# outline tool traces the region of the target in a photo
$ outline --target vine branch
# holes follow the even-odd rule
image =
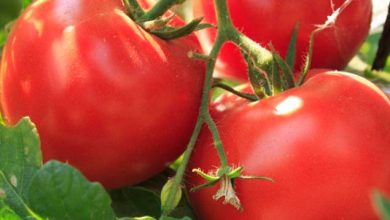
[[[218,26],[216,39],[212,49],[207,57],[206,75],[204,80],[201,104],[195,128],[189,143],[185,152],[183,160],[175,176],[172,189],[169,193],[167,200],[167,204],[173,204],[176,193],[180,189],[184,174],[187,168],[188,163],[196,142],[198,136],[203,125],[206,124],[210,130],[214,139],[214,143],[220,159],[221,165],[218,174],[218,179],[223,177],[226,178],[232,170],[228,162],[218,131],[217,127],[210,115],[209,110],[210,91],[213,87],[213,73],[218,55],[224,43],[230,41],[234,43],[239,47],[247,52],[253,59],[256,67],[267,70],[271,68],[272,62],[272,53],[267,50],[237,30],[234,26],[231,20],[226,0],[214,0]],[[165,217],[169,216],[174,207],[165,207],[162,213],[161,220]],[[218,195],[226,198],[227,195]],[[241,205],[233,204],[237,207]]]

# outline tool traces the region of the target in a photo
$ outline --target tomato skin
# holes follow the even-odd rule
[[[315,25],[323,24],[332,12],[332,8],[329,0],[317,0],[314,5],[312,0],[301,0],[293,2],[289,0],[227,0],[233,22],[236,27],[245,34],[263,46],[267,46],[271,42],[273,46],[282,56],[286,55],[287,49],[293,29],[296,23],[299,23],[299,31],[297,41],[297,53],[296,57],[295,70],[299,70],[304,61],[307,51],[310,34],[316,27]],[[369,30],[372,12],[372,4],[371,0],[354,0],[340,15],[333,27],[324,30],[316,35],[313,52],[312,68],[318,68],[341,69],[346,66],[349,61],[355,54],[366,38]],[[247,81],[247,72],[245,63],[240,54],[238,49],[231,42],[223,47],[217,62],[217,73],[224,76],[244,81]],[[213,1],[207,0],[193,0],[193,12],[195,17],[204,17],[204,22],[215,24],[216,22]],[[198,32],[198,36],[205,52],[207,53],[211,50],[216,34],[216,29],[206,29]],[[335,8],[339,7],[345,0],[333,0]]]
[[[236,192],[242,203],[244,211],[240,212],[231,206],[212,199],[212,195],[217,191],[219,185],[189,193],[192,205],[200,219],[276,219],[280,220],[287,219],[378,219],[369,196],[375,188],[390,196],[390,102],[383,92],[364,79],[341,72],[328,72],[318,74],[307,80],[302,87],[292,89],[273,97],[251,104],[234,96],[224,96],[211,105],[211,113],[217,125],[230,164],[244,167],[243,175],[270,176],[275,182],[257,180],[235,179]],[[219,166],[219,160],[208,129],[204,129],[201,133],[190,162],[187,183],[188,188],[204,183],[204,180],[190,170],[199,168],[207,172]]]
[[[2,83],[1,94],[1,102],[7,121],[14,125],[22,116],[29,115],[36,125],[40,134],[44,161],[54,159],[70,163],[80,169],[90,180],[99,181],[107,188],[114,188],[137,183],[158,173],[183,152],[192,132],[198,112],[205,69],[202,62],[189,59],[186,54],[191,50],[200,50],[199,43],[194,35],[176,40],[164,41],[145,32],[126,16],[120,0],[93,1],[89,0],[50,0],[36,2],[28,8],[17,22],[5,47],[1,72]]]

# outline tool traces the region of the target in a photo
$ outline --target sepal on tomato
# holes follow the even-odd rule
[[[198,168],[191,171],[198,174],[201,177],[206,180],[206,183],[194,187],[189,191],[193,192],[197,190],[212,186],[219,182],[220,182],[220,187],[217,192],[213,196],[213,200],[218,200],[224,196],[223,204],[229,204],[231,205],[240,211],[243,211],[243,208],[239,199],[235,192],[234,187],[234,181],[236,178],[247,179],[252,179],[265,180],[273,182],[272,178],[261,176],[253,176],[241,175],[244,168],[241,166],[236,168],[227,167],[218,169],[214,172],[210,172],[207,174]]]
[[[223,205],[224,204],[229,204],[231,205],[240,211],[243,211],[243,209],[240,201],[235,192],[233,183],[233,179],[232,179],[226,175],[223,175],[220,180],[221,184],[221,186],[217,192],[213,197],[213,199],[218,200],[223,197],[224,197]]]
[[[159,1],[147,11],[144,10],[137,0],[122,0],[126,8],[129,17],[142,27],[146,31],[165,40],[169,40],[187,36],[197,30],[199,30],[213,26],[209,24],[200,24],[203,18],[197,18],[182,26],[183,21],[172,23],[181,23],[179,27],[169,25],[168,23],[176,18],[176,15],[168,11],[175,5],[184,3],[184,0],[161,0]],[[146,5],[150,6],[150,2]]]
[[[157,30],[152,30],[149,32],[163,39],[168,40],[174,39],[186,36],[192,33],[196,30],[202,19],[203,18],[199,18],[193,20],[187,24],[181,27],[177,28],[172,27],[168,26]]]

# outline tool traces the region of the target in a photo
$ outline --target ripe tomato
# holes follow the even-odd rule
[[[105,0],[97,2],[93,0],[40,0],[31,5],[18,20],[5,46],[1,72],[1,102],[6,118],[10,124],[15,124],[22,116],[29,115],[35,123],[40,134],[44,161],[55,159],[68,162],[81,170],[90,180],[99,181],[109,188],[137,183],[158,173],[171,161],[177,158],[185,148],[193,129],[198,112],[204,75],[204,64],[188,58],[186,54],[191,50],[201,50],[195,35],[176,40],[165,41],[149,34],[134,23],[126,14],[121,0]]]
[[[217,191],[219,185],[199,190],[189,194],[193,207],[201,219],[279,219],[317,219],[377,219],[370,198],[373,189],[379,189],[389,196],[390,189],[390,102],[384,93],[363,78],[342,72],[324,72],[316,75],[306,81],[302,87],[292,89],[273,97],[253,103],[231,96],[224,96],[216,101],[211,107],[212,115],[217,125],[230,164],[244,167],[243,174],[272,177],[274,182],[257,180],[235,179],[235,189],[244,209],[241,213],[233,207],[212,199],[212,195]],[[188,169],[199,168],[205,171],[213,170],[220,165],[209,130],[204,128],[199,139]],[[205,182],[196,174],[189,172],[187,181],[189,188]]]
[[[236,27],[248,36],[263,46],[267,46],[271,42],[273,46],[282,56],[286,55],[287,49],[293,29],[296,23],[300,25],[297,41],[297,51],[295,69],[299,70],[304,60],[304,57],[307,52],[309,38],[311,33],[318,24],[323,24],[332,13],[332,6],[335,10],[346,0],[317,0],[314,5],[313,0],[300,0],[296,1],[286,0],[227,0],[233,22]],[[322,31],[316,35],[313,52],[312,68],[319,68],[342,69],[355,54],[365,39],[368,33],[371,19],[372,9],[372,4],[371,0],[354,0],[340,15],[333,27]],[[228,44],[223,47],[217,63],[217,72],[228,77],[247,81],[246,65],[240,56],[239,51],[233,44]],[[216,23],[213,1],[207,0],[193,0],[193,10],[195,18],[204,16],[204,21],[208,23]],[[211,49],[216,33],[216,29],[206,29],[198,32],[198,36],[205,52],[207,52]]]

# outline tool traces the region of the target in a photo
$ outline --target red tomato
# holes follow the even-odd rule
[[[102,182],[106,187],[111,188],[137,183],[156,174],[182,153],[192,132],[198,112],[205,69],[203,63],[188,58],[186,54],[191,50],[201,50],[195,35],[176,40],[165,41],[149,34],[136,25],[125,13],[121,0],[106,0],[97,2],[92,0],[40,0],[31,5],[18,20],[5,46],[1,72],[1,103],[8,122],[14,125],[22,116],[29,115],[36,124],[41,138],[44,161],[55,159],[68,162],[78,168],[91,180]]]
[[[241,213],[233,207],[212,199],[212,195],[217,191],[219,185],[197,191],[189,194],[194,209],[201,219],[235,219],[277,220],[290,219],[320,220],[325,219],[377,219],[370,196],[374,189],[379,189],[390,196],[390,102],[383,92],[365,79],[347,73],[337,72],[325,72],[312,77],[301,87],[292,89],[273,97],[250,104],[242,99],[238,99],[234,96],[224,96],[216,101],[211,107],[212,115],[217,125],[230,164],[244,167],[243,174],[272,177],[274,182],[258,180],[235,179],[235,189],[244,209]],[[188,169],[199,168],[207,172],[219,166],[219,160],[208,129],[204,129],[199,139]],[[202,184],[204,180],[196,174],[189,172],[187,182],[189,187]]]
[[[227,0],[233,22],[236,27],[248,36],[263,46],[267,46],[271,42],[274,48],[283,56],[286,54],[288,45],[296,22],[300,25],[297,41],[297,58],[295,68],[298,71],[304,61],[304,57],[307,52],[309,38],[311,33],[316,27],[315,25],[322,24],[327,20],[327,16],[332,14],[332,2],[334,3],[333,8],[337,8],[346,0],[318,0],[313,3],[313,0],[300,0],[296,1],[286,0]],[[372,11],[372,4],[371,0],[353,0],[351,4],[341,13],[334,26],[323,31],[317,34],[315,39],[312,66],[314,68],[319,68],[342,69],[354,55],[367,36],[370,24]],[[217,63],[217,72],[228,77],[247,81],[246,65],[240,56],[239,51],[233,44],[228,44],[223,47]],[[208,23],[216,23],[213,1],[209,0],[193,0],[194,17],[200,17],[204,16],[204,21]],[[216,29],[207,29],[198,32],[198,36],[203,48],[206,53],[211,49],[216,33]]]

